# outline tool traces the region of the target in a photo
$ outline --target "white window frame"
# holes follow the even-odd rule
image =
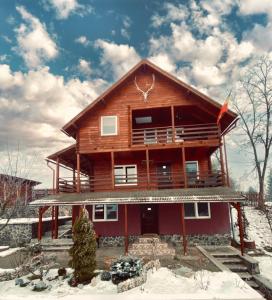
[[[106,218],[107,214],[107,205],[109,205],[111,204],[94,204],[92,208],[92,221],[95,222],[110,222],[114,221],[112,222],[118,221],[119,212],[117,211],[119,211],[118,206],[118,204],[113,203],[112,205],[116,205],[117,206],[117,210],[116,212],[117,218],[115,219],[108,219]],[[102,219],[95,219],[95,205],[103,205],[104,207],[104,218]]]
[[[187,202],[190,203],[194,204],[194,208],[195,214],[194,218],[193,216],[187,216],[186,218],[185,213],[184,211],[184,218],[187,219],[211,219],[211,213],[210,206],[210,202],[204,202],[202,203],[207,203],[208,205],[208,216],[199,216],[198,213],[198,203],[201,203],[199,202]],[[186,204],[185,202],[184,204]]]
[[[101,128],[101,136],[114,136],[118,135],[118,116],[114,115],[110,115],[112,116],[101,116],[100,124]],[[107,118],[115,118],[115,132],[113,133],[108,134],[103,132],[103,120]]]
[[[125,169],[125,168],[130,167],[135,167],[136,175],[136,177],[135,182],[131,183],[115,183],[115,186],[136,186],[138,184],[137,179],[137,174],[138,176],[137,170],[137,166],[136,164],[133,164],[129,165],[114,165],[114,171],[117,167],[121,168],[121,167]],[[115,178],[115,173],[114,175],[114,180]]]

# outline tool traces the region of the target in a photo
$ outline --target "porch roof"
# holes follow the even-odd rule
[[[80,205],[103,204],[117,203],[118,204],[134,204],[157,203],[175,203],[198,202],[241,202],[245,200],[244,196],[228,187],[212,187],[210,188],[198,188],[176,189],[149,190],[133,191],[96,192],[88,193],[70,193],[53,195],[31,202],[30,205],[35,206],[62,205]]]

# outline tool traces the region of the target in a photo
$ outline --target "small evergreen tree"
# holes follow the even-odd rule
[[[73,240],[74,244],[69,251],[69,255],[71,256],[71,260],[69,262],[69,266],[74,269],[74,279],[76,284],[81,283],[89,282],[94,276],[94,272],[96,267],[96,238],[92,223],[90,223],[87,212],[83,210],[80,215],[77,219],[73,227]]]
[[[267,180],[267,200],[265,201],[272,201],[272,168],[270,168],[270,170]]]

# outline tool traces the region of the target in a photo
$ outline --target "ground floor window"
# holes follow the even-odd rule
[[[211,217],[210,208],[210,203],[200,202],[202,203],[186,203],[184,204],[185,214],[185,218],[188,219],[204,219],[209,218]]]
[[[97,205],[93,205],[93,221],[117,221],[118,219],[118,205],[116,204],[110,204],[102,205],[104,204],[101,204]]]

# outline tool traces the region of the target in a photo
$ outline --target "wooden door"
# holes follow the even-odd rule
[[[154,204],[149,204],[151,205],[141,205],[141,228],[142,234],[158,234],[158,205]]]
[[[171,188],[172,184],[171,163],[161,163],[157,165],[157,172],[158,188],[160,189],[164,189]]]

